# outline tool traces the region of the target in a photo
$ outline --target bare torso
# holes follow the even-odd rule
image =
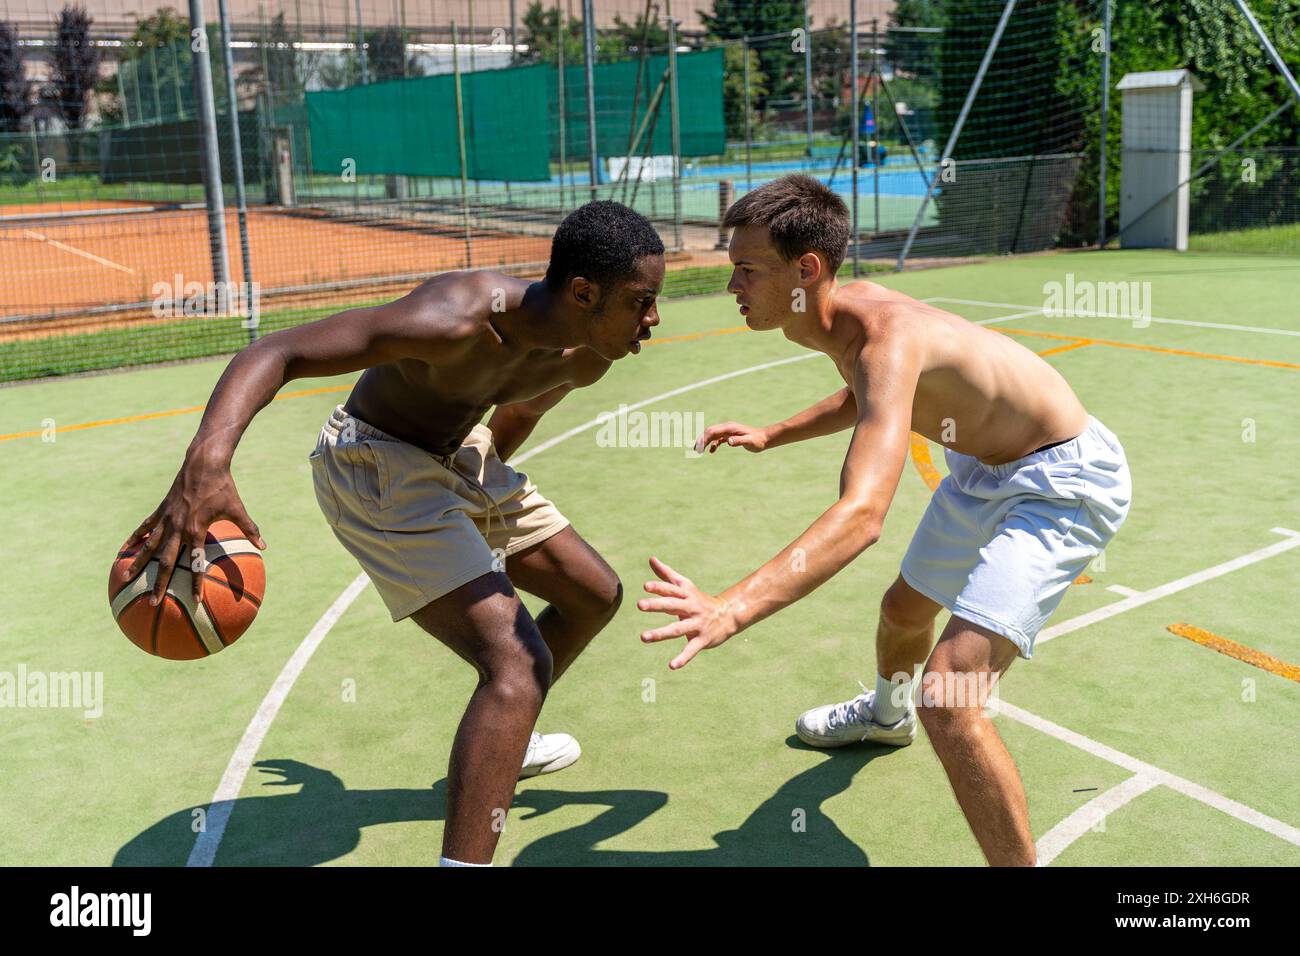
[[[437,364],[410,358],[368,369],[360,377],[346,403],[344,410],[378,429],[437,455],[453,454],[491,406],[528,400],[563,384],[590,384],[609,367],[609,362],[587,348],[543,349],[522,347],[503,339],[498,329],[520,308],[528,281],[492,273],[450,273],[425,282],[412,296],[413,322],[445,329],[453,344],[448,359]]]
[[[900,334],[920,352],[920,374],[912,406],[911,427],[917,434],[994,466],[1024,457],[1044,445],[1072,439],[1087,429],[1088,414],[1062,375],[1040,357],[1009,337],[871,282],[858,282],[840,288],[835,299],[835,323],[846,322],[857,340],[867,343]],[[835,361],[846,383],[853,383],[853,362],[861,347],[854,347]]]

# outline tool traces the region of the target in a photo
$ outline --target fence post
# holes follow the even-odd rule
[[[806,129],[807,147],[810,166],[813,156],[814,138],[812,64],[812,56],[811,49],[812,43],[810,14],[809,9],[809,0],[804,0],[804,16],[803,20],[804,34],[804,65]]]
[[[851,84],[852,88],[851,103],[851,158],[852,240],[852,273],[855,278],[859,273],[859,190],[858,177],[860,141],[859,136],[861,103],[860,97],[858,63],[859,55],[857,5],[857,0],[851,0],[850,7],[851,39]]]
[[[1103,48],[1100,132],[1099,204],[1098,215],[1098,249],[1104,249],[1106,241],[1108,174],[1108,133],[1110,102],[1111,40],[1111,0],[1103,0]]]
[[[466,268],[470,270],[473,266],[471,232],[467,184],[467,165],[464,114],[458,48],[458,34],[456,23],[453,19],[451,23],[452,35],[454,80],[456,104],[463,223],[465,232],[466,260]]]
[[[202,139],[201,158],[209,231],[210,251],[214,283],[219,290],[229,288],[229,266],[223,192],[218,146],[211,73],[204,22],[203,0],[189,0],[191,32],[190,39],[194,72],[193,82],[198,114],[198,123]],[[224,294],[217,308],[224,312]],[[203,39],[196,50],[197,32]]]
[[[598,167],[597,144],[596,115],[594,93],[594,64],[596,53],[593,0],[583,0],[584,18],[584,57],[585,61],[589,159],[590,197],[594,202],[598,197]]]
[[[718,238],[714,248],[718,250],[725,250],[729,248],[729,241],[728,230],[722,225],[722,221],[733,202],[734,186],[732,180],[721,180],[719,184],[719,202],[718,209],[719,221]]]
[[[218,2],[231,138],[232,162],[235,178],[238,224],[243,272],[243,283],[242,292],[249,309],[246,325],[249,335],[250,344],[256,340],[259,320],[259,298],[254,292],[247,224],[247,210],[241,139],[239,124],[227,0],[218,0]]]
[[[680,251],[683,247],[683,224],[681,200],[681,158],[680,125],[677,73],[676,46],[676,22],[671,16],[671,3],[668,4],[669,13],[668,32],[669,36],[670,106],[671,133],[673,157],[673,233],[674,249]]]
[[[747,37],[742,37],[742,42],[743,64],[744,62],[743,77],[744,97],[743,97],[745,141],[746,185],[747,191],[752,191],[752,165],[751,148],[752,144],[751,127],[751,95],[749,57],[749,45]]]

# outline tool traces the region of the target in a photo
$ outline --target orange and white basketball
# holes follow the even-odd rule
[[[207,533],[203,554],[204,576],[201,601],[193,601],[191,568],[199,555],[180,555],[166,593],[156,607],[148,603],[160,569],[156,556],[131,581],[123,581],[120,575],[130,564],[140,546],[119,553],[110,571],[109,596],[111,607],[119,627],[133,643],[150,654],[173,660],[190,660],[209,656],[232,644],[248,629],[258,612],[265,590],[265,571],[261,553],[232,522],[221,520],[212,524]]]

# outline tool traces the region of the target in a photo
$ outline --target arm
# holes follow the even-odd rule
[[[545,413],[553,408],[570,392],[577,388],[594,384],[613,364],[585,347],[574,351],[570,366],[570,379],[532,399],[497,406],[487,424],[493,435],[493,443],[501,460],[508,461],[525,441]]]
[[[841,474],[840,498],[785,549],[751,574],[716,597],[701,592],[694,584],[654,557],[650,564],[662,581],[647,582],[646,590],[660,597],[638,601],[640,610],[669,612],[679,618],[675,623],[642,634],[642,641],[652,642],[684,636],[689,638],[686,648],[669,665],[676,670],[705,648],[717,646],[735,634],[805,597],[878,540],[886,513],[896,490],[908,451],[912,402],[920,371],[917,353],[903,340],[879,343],[864,350],[856,362],[853,387],[858,411],[854,432]]]
[[[703,434],[696,444],[696,452],[703,452],[706,446],[711,454],[723,443],[756,452],[833,433],[853,426],[857,418],[857,404],[852,388],[846,387],[805,410],[781,422],[762,428],[756,428],[732,422],[711,426]]]
[[[165,592],[179,555],[189,556],[202,547],[209,525],[220,518],[230,518],[260,549],[266,546],[240,499],[230,469],[235,448],[254,415],[272,401],[277,391],[288,381],[304,377],[336,375],[412,356],[434,361],[454,346],[454,332],[431,306],[428,290],[417,290],[403,299],[378,307],[348,310],[326,319],[269,335],[238,353],[225,370],[217,384],[178,473],[164,500],[124,543],[123,551],[145,542],[124,575],[131,580],[155,555],[161,564],[153,595],[155,602]],[[195,597],[200,593],[202,574],[193,575]]]
[[[508,461],[528,437],[544,414],[555,406],[576,386],[569,383],[555,387],[531,400],[496,406],[487,424],[493,435],[493,443],[501,460]]]

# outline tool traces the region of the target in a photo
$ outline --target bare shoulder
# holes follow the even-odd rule
[[[494,301],[505,302],[513,291],[513,285],[522,281],[511,277],[487,272],[449,272],[424,281],[407,295],[389,306],[400,333],[450,346],[472,344],[489,329],[488,317],[494,308]],[[503,306],[497,305],[496,311],[502,311]]]

